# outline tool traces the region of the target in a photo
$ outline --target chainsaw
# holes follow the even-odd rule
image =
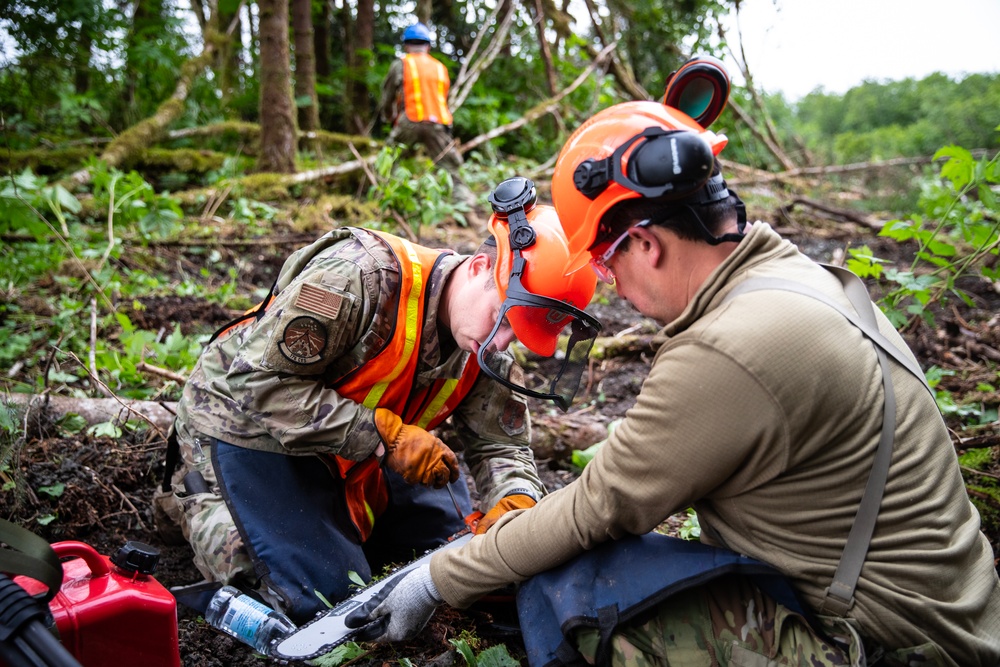
[[[459,532],[443,545],[427,552],[419,558],[395,570],[391,576],[382,579],[360,590],[328,610],[320,612],[314,618],[281,639],[275,641],[268,655],[279,660],[307,660],[326,654],[351,639],[364,628],[348,628],[345,624],[345,619],[350,612],[374,597],[388,584],[403,576],[410,571],[429,562],[433,555],[437,552],[462,546],[474,537],[470,528]]]

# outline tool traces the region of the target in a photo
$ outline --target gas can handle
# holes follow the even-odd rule
[[[56,542],[51,545],[56,554],[61,558],[73,557],[74,556],[82,558],[89,567],[94,576],[104,576],[110,573],[110,567],[107,560],[97,552],[94,548],[87,544],[82,542],[69,540],[71,541],[66,541]]]

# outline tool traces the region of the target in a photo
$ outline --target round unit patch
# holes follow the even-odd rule
[[[282,340],[278,346],[282,354],[291,361],[300,364],[311,364],[319,361],[327,343],[327,331],[323,324],[314,318],[307,316],[301,316],[295,318],[285,327]]]

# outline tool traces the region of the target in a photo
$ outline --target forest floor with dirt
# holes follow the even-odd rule
[[[156,578],[168,587],[193,583],[200,579],[189,547],[166,544],[154,530],[150,499],[162,472],[164,443],[161,435],[147,429],[120,439],[63,434],[52,421],[43,417],[28,419],[26,435],[9,469],[0,473],[13,489],[0,494],[0,515],[29,527],[49,541],[82,540],[108,556],[130,539],[147,543],[162,551]],[[635,335],[638,343],[622,354],[592,364],[573,408],[566,414],[538,401],[532,401],[534,419],[544,437],[535,450],[539,468],[550,491],[565,485],[577,476],[568,461],[570,453],[604,438],[609,423],[623,416],[634,401],[648,369],[654,350],[642,341],[658,328],[617,299],[612,290],[602,286],[591,310],[604,322],[604,335]],[[987,361],[1000,347],[1000,296],[989,284],[970,281],[962,286],[974,296],[974,308],[958,302],[939,312],[935,328],[921,323],[904,333],[924,368],[933,364],[956,372],[943,378],[941,385],[957,396],[976,398],[979,385],[997,383],[996,359]],[[447,640],[460,637],[481,639],[479,650],[500,642],[518,659],[523,649],[508,607],[466,611],[441,609],[417,641],[393,647],[374,647],[352,665],[397,664],[406,657],[415,665],[463,664]],[[264,659],[249,648],[207,626],[198,614],[179,606],[180,654],[185,667],[259,666]],[[829,261],[850,244],[868,243],[878,257],[908,260],[894,243],[871,236],[871,231],[851,224],[826,222],[806,229],[791,223],[777,228],[816,260]],[[173,296],[147,300],[132,320],[139,327],[152,330],[180,325],[184,333],[213,332],[233,314],[200,298]],[[992,527],[986,531],[996,553],[1000,546],[1000,505],[987,493],[976,492],[978,482],[1000,479],[1000,425],[962,432],[950,417],[954,442],[959,453],[971,447],[992,448],[992,463],[980,471],[966,471],[970,492]],[[244,288],[269,286],[284,256],[298,246],[254,247],[253,271],[240,278]],[[197,275],[200,259],[179,248],[159,248],[158,263]],[[474,247],[468,230],[460,230],[448,243],[467,253]],[[65,487],[60,495],[47,495],[36,490],[60,484]],[[994,407],[999,402],[995,393],[978,397]],[[246,249],[231,246],[226,252],[241,253]],[[52,517],[44,526],[38,520]]]

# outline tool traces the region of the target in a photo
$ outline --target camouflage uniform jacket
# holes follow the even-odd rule
[[[375,356],[391,334],[395,317],[394,304],[400,281],[399,264],[386,244],[364,229],[338,228],[290,256],[280,271],[270,303],[261,319],[234,328],[207,346],[186,385],[178,407],[176,430],[182,442],[202,434],[251,449],[294,455],[326,453],[360,461],[372,454],[381,440],[373,424],[373,411],[336,393],[337,382]],[[465,456],[486,508],[514,490],[540,498],[544,493],[530,449],[530,423],[525,399],[481,373],[472,389],[452,415],[452,421],[465,447]],[[445,280],[465,258],[451,253],[440,256],[426,290],[425,320],[419,350],[417,384],[460,377],[470,354],[456,348],[445,356],[439,336],[437,313]],[[326,344],[315,358],[305,358],[289,349],[289,331],[295,329],[294,320],[306,314],[316,330],[304,333],[325,338]],[[511,360],[510,373],[522,372]]]
[[[382,85],[378,111],[382,118],[387,122],[394,125],[398,119],[405,118],[402,99],[404,82],[403,59],[397,58],[390,66]]]
[[[819,612],[854,521],[878,443],[883,413],[882,377],[872,344],[835,309],[802,295],[779,291],[752,292],[722,303],[734,285],[755,276],[782,278],[812,287],[851,310],[840,282],[759,221],[735,250],[703,283],[682,314],[661,331],[660,346],[635,404],[577,481],[550,494],[531,510],[507,513],[489,532],[461,548],[436,554],[430,563],[433,579],[445,601],[462,606],[484,593],[560,564],[597,544],[623,535],[647,533],[673,514],[694,505],[702,525],[702,540],[774,565],[791,579],[806,605]],[[1000,586],[989,542],[980,530],[980,517],[967,495],[949,434],[933,398],[920,381],[893,361],[891,371],[897,406],[892,458],[878,519],[848,617],[865,637],[888,649],[930,656],[941,652],[925,645],[933,641],[947,653],[920,664],[994,667],[1000,663]],[[876,308],[880,332],[909,355],[904,342]]]

